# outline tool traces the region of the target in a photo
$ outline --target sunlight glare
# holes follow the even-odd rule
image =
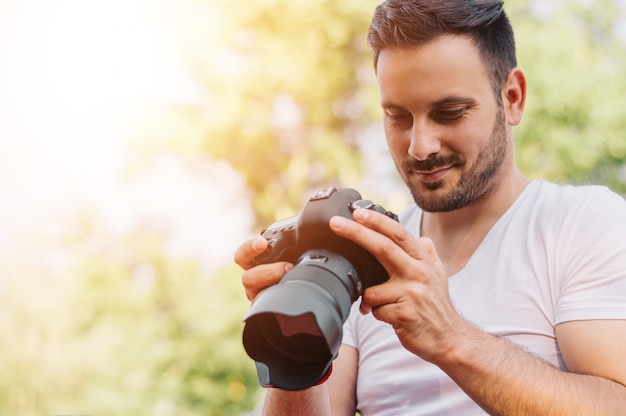
[[[57,237],[64,232],[59,219],[71,214],[81,205],[93,206],[104,215],[114,216],[125,205],[112,200],[128,191],[122,189],[125,172],[137,157],[130,143],[138,122],[159,122],[149,118],[151,108],[166,104],[183,104],[197,101],[207,94],[191,77],[176,49],[185,42],[185,36],[194,36],[193,28],[185,28],[185,14],[191,11],[186,2],[176,3],[163,0],[112,0],[105,2],[22,0],[3,0],[0,4],[0,190],[0,227],[28,233],[47,233]],[[242,188],[219,189],[226,184],[244,185],[234,180],[203,178],[214,183],[203,191],[211,191],[213,199],[197,196],[207,206],[229,198],[215,198],[215,192],[239,195]],[[178,216],[198,219],[185,213],[192,201],[187,196],[177,209],[166,212],[170,221],[185,228]],[[191,244],[207,244],[208,235],[202,242],[188,231],[180,230]],[[206,6],[206,24],[217,18],[210,7]],[[249,221],[242,221],[236,235],[240,236]],[[161,198],[176,202],[176,196],[160,194]],[[226,227],[230,224],[219,217],[217,226]],[[238,175],[231,170],[221,169],[222,174]],[[191,179],[181,169],[180,180]],[[9,244],[0,242],[0,250]],[[212,226],[206,225],[198,228],[205,230]],[[202,186],[193,190],[202,193]]]

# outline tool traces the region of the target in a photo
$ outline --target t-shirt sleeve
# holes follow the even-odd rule
[[[555,317],[555,324],[575,320],[612,319],[626,319],[626,200],[605,188],[599,188],[577,209],[575,217],[567,218],[563,223],[561,243],[557,253],[561,258],[559,264],[563,265],[561,276],[560,292]]]

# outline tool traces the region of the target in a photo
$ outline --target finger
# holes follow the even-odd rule
[[[430,238],[426,237],[421,237],[418,239],[424,251],[428,256],[432,257],[437,255],[435,247],[433,242]]]
[[[264,252],[267,248],[268,243],[266,239],[262,237],[256,237],[245,242],[240,246],[239,246],[234,255],[234,260],[236,264],[237,264],[245,270],[247,270],[254,266],[252,262],[253,259]]]
[[[412,253],[420,251],[416,248],[402,248],[383,232],[370,228],[366,225],[345,218],[340,216],[336,216],[330,219],[329,225],[332,231],[341,237],[348,239],[358,244],[377,258],[386,270],[392,275],[396,269],[395,265],[405,264],[408,259],[407,253]],[[416,253],[415,258],[421,258]],[[396,223],[400,228],[400,225]]]
[[[448,275],[442,261],[437,252],[433,242],[430,238],[426,237],[420,237],[417,241],[421,248],[424,255],[424,259],[430,264],[432,268],[438,271],[441,277],[447,279]]]
[[[251,301],[262,291],[268,287],[277,283],[281,280],[285,273],[292,269],[293,265],[287,262],[276,262],[278,263],[264,264],[251,268],[245,271],[242,276],[242,283],[244,287],[247,298]]]
[[[405,287],[396,280],[391,280],[386,283],[372,286],[366,289],[363,294],[360,307],[361,313],[366,314],[381,306],[397,302],[404,294]]]
[[[355,221],[386,236],[399,246],[412,257],[419,259],[423,258],[425,254],[421,245],[416,243],[416,241],[412,234],[402,225],[389,217],[378,212],[367,209],[356,209],[353,214]]]
[[[358,223],[363,225],[387,237],[411,257],[418,259],[425,258],[425,254],[420,244],[418,244],[412,234],[400,223],[385,215],[375,211],[367,209],[358,209],[353,212],[354,220]]]

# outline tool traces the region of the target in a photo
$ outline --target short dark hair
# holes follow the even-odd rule
[[[511,69],[517,66],[514,35],[510,22],[503,9],[504,0],[387,0],[376,8],[369,30],[368,41],[374,53],[374,66],[376,67],[381,49],[394,48],[408,49],[421,46],[442,36],[449,35],[467,36],[476,46],[487,69],[494,92],[499,100],[501,89]]]

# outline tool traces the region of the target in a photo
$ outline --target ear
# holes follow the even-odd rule
[[[502,97],[508,124],[512,126],[516,126],[521,122],[526,100],[526,77],[520,68],[513,68],[509,73],[502,89]]]

